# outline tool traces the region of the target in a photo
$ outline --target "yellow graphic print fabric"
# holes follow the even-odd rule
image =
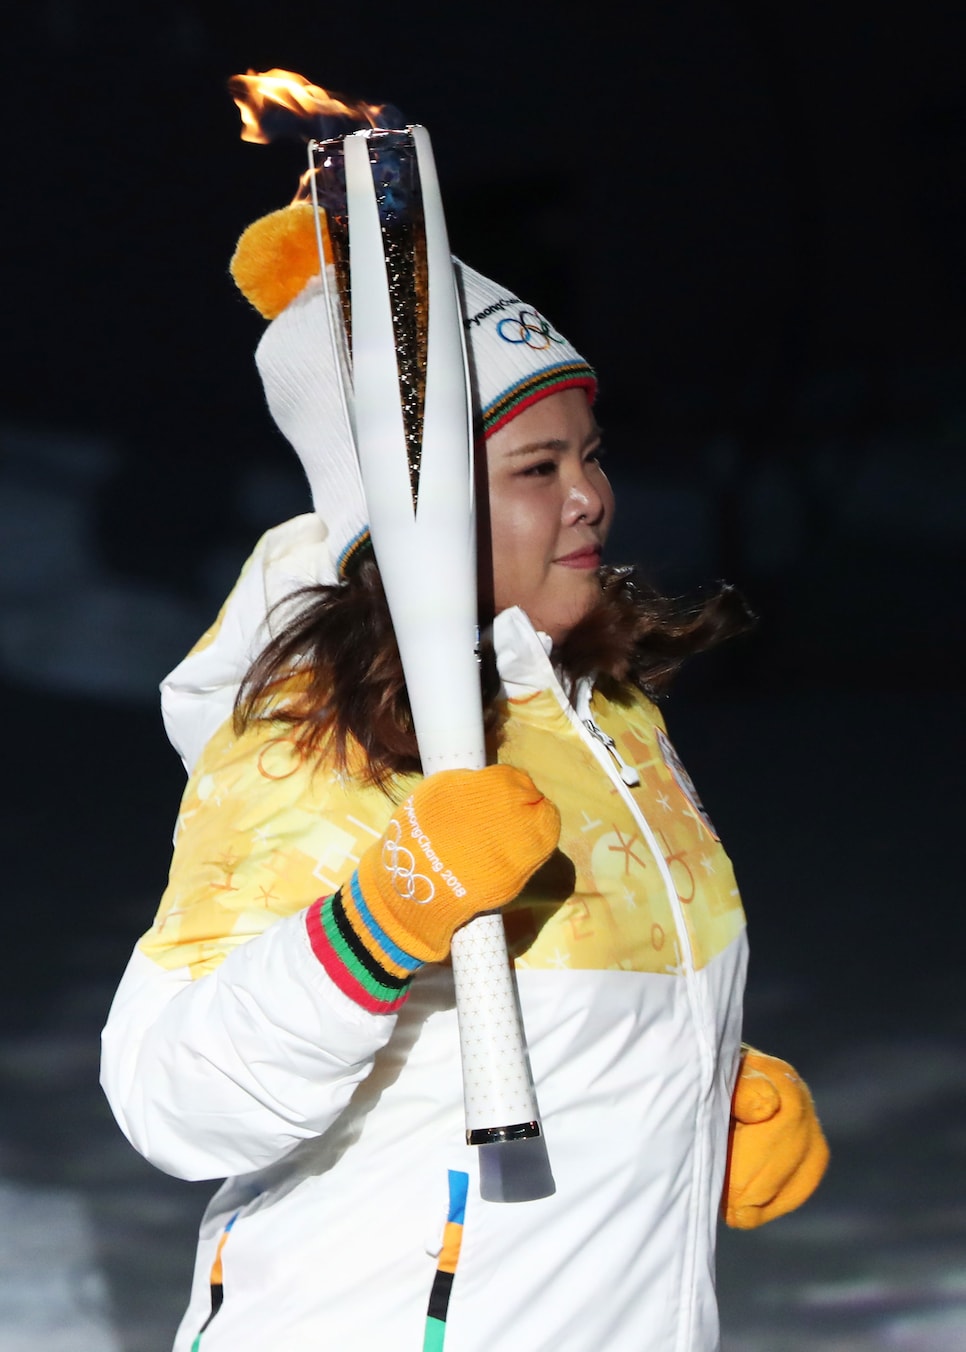
[[[395,805],[379,790],[364,788],[301,756],[290,733],[279,724],[261,723],[236,739],[229,719],[207,744],[186,787],[176,829],[175,852],[168,883],[154,925],[139,945],[144,954],[170,970],[187,966],[195,978],[215,969],[228,953],[281,918],[299,912],[321,896],[329,895],[351,876],[363,851],[381,836]],[[406,779],[397,782],[404,797]]]
[[[186,787],[177,824],[175,856],[155,923],[139,944],[144,953],[166,969],[188,968],[194,978],[215,969],[228,953],[281,918],[298,912],[348,881],[364,850],[381,836],[395,805],[385,794],[302,758],[289,731],[277,724],[259,724],[237,739],[228,720],[207,744]],[[561,847],[505,914],[511,952],[520,968],[619,970],[665,973],[679,971],[683,956],[675,917],[656,861],[638,824],[551,692],[511,705],[499,759],[525,768],[562,813]],[[662,719],[643,696],[624,709],[595,698],[594,715],[600,727],[614,737],[623,759],[637,768],[642,784],[630,790],[651,826],[677,892],[695,965],[701,968],[737,936],[745,923],[730,862],[661,749]],[[394,795],[397,802],[408,792],[408,780],[399,780]]]
[[[518,967],[532,969],[610,969],[672,974],[680,970],[684,955],[672,904],[649,844],[617,787],[604,781],[592,750],[577,740],[567,716],[550,692],[541,692],[514,709],[500,758],[527,767],[539,788],[557,804],[562,816],[561,850],[532,881],[507,915],[508,938]],[[739,936],[745,921],[731,863],[707,822],[686,777],[674,768],[661,715],[643,696],[621,709],[595,695],[592,710],[597,726],[614,738],[622,760],[636,768],[642,782],[629,790],[647,821],[676,891],[694,966],[701,968]]]

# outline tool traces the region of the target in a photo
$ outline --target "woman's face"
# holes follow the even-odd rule
[[[534,625],[559,643],[601,596],[598,570],[614,507],[613,493],[600,464],[600,433],[582,388],[555,393],[530,406],[486,441],[494,614],[515,604],[523,608]]]

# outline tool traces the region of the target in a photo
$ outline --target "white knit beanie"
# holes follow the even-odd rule
[[[516,295],[454,258],[462,301],[473,390],[473,406],[486,437],[492,434],[538,400],[566,388],[585,388],[592,403],[596,395],[597,382],[593,369],[538,311],[526,305]]]
[[[340,348],[333,343],[333,331],[326,313],[327,295],[320,276],[315,276],[267,328],[256,350],[256,361],[272,417],[299,456],[309,482],[314,510],[326,524],[328,549],[334,574],[344,577],[353,555],[369,541],[368,518],[353,436],[347,420],[339,375],[351,396],[351,374]],[[338,306],[334,270],[329,264],[329,303]],[[341,312],[333,317],[341,325]]]
[[[353,557],[368,543],[367,512],[354,446],[340,389],[340,375],[351,392],[351,377],[333,335],[326,304],[338,305],[333,269],[329,266],[330,287],[324,289],[316,261],[316,273],[273,318],[259,344],[256,357],[270,412],[301,460],[310,485],[314,509],[327,525],[330,557],[338,576],[344,577]],[[537,401],[564,388],[583,388],[592,403],[597,391],[594,371],[540,313],[509,291],[454,258],[464,311],[474,410],[484,436],[489,436]],[[257,307],[262,308],[234,267],[235,280]]]

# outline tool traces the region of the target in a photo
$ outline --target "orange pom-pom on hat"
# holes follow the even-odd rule
[[[320,271],[314,209],[310,202],[297,202],[254,221],[241,235],[230,264],[231,275],[242,294],[265,319],[274,320]],[[323,221],[323,237],[327,263],[331,263],[330,245]]]

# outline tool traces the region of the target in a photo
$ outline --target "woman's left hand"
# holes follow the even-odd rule
[[[744,1049],[733,1099],[722,1213],[728,1226],[741,1229],[753,1229],[800,1206],[811,1196],[824,1174],[830,1154],[807,1086],[788,1063],[748,1047]]]

